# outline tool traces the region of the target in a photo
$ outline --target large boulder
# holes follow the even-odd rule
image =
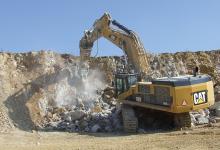
[[[98,132],[101,128],[98,124],[96,124],[91,128],[91,132],[96,133],[94,132]]]
[[[76,111],[72,111],[67,114],[67,116],[70,116],[72,121],[78,120],[82,118],[86,115],[86,112],[82,110],[74,110]]]

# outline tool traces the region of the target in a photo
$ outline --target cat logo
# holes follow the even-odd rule
[[[205,91],[201,91],[199,92],[195,92],[193,95],[194,104],[196,105],[204,103],[208,102],[207,101],[207,92]]]

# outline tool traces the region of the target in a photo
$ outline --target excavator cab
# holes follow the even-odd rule
[[[141,74],[136,73],[130,74],[122,73],[118,73],[120,74],[115,74],[115,80],[114,84],[115,88],[115,95],[116,97],[120,94],[128,90],[129,90],[130,87],[135,84],[139,81],[141,80],[140,75]]]

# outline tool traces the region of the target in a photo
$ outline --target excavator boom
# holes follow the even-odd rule
[[[136,33],[135,33],[131,30],[128,29],[124,26],[120,24],[116,21],[111,19],[111,16],[107,13],[105,13],[100,19],[96,20],[91,30],[85,31],[84,35],[80,41],[80,52],[81,60],[84,61],[88,60],[91,55],[92,47],[93,47],[93,43],[101,37],[103,37],[110,41],[118,47],[123,50],[123,51],[126,55],[127,56],[128,64],[131,65],[135,72],[140,73],[147,74],[149,67],[145,50],[139,38]]]

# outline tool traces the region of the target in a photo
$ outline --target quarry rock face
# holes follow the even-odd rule
[[[115,91],[110,87],[113,80],[113,76],[116,71],[116,66],[122,62],[121,57],[105,57],[91,58],[89,61],[90,70],[86,80],[81,80],[79,69],[79,57],[72,56],[67,54],[58,54],[51,51],[39,51],[41,52],[18,53],[0,53],[0,117],[1,121],[0,126],[0,132],[5,132],[12,129],[30,130],[35,129],[50,129],[63,130],[73,132],[107,132],[120,131],[122,127],[120,115],[120,109],[117,105],[116,99],[113,96]],[[197,52],[180,52],[173,54],[157,54],[159,55],[148,54],[149,63],[151,66],[151,72],[148,73],[153,77],[174,76],[188,74],[192,74],[193,68],[198,65],[201,73],[209,74],[213,79],[215,86],[215,93],[216,101],[220,101],[220,59],[220,50],[215,51]],[[193,113],[196,124],[201,124],[210,120],[208,115],[202,115],[197,113]]]

